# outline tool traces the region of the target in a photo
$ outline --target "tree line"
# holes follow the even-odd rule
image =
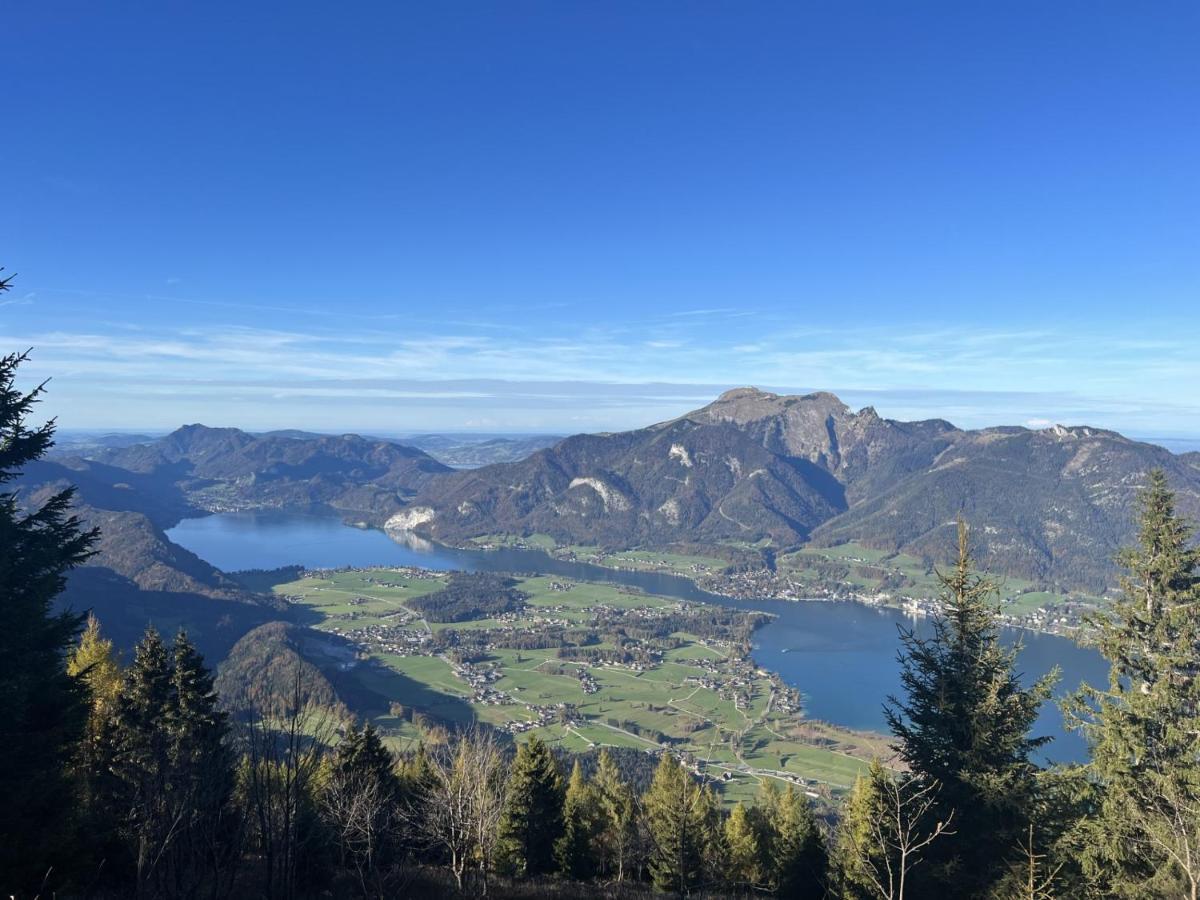
[[[1079,689],[1063,703],[1071,724],[1086,737],[1091,755],[1083,764],[1043,768],[1033,758],[1046,739],[1030,732],[1053,687],[1053,675],[1027,686],[1016,671],[1016,650],[1001,645],[995,611],[996,585],[973,567],[967,527],[959,523],[957,565],[941,575],[942,602],[929,637],[901,631],[901,691],[886,704],[898,760],[875,764],[853,786],[835,823],[819,821],[801,789],[766,780],[756,800],[723,812],[715,786],[664,753],[647,790],[635,791],[607,753],[588,777],[577,763],[568,772],[536,736],[512,751],[482,727],[396,758],[371,725],[344,729],[303,696],[301,683],[264,704],[217,697],[211,673],[183,631],[169,641],[149,629],[124,668],[95,620],[52,611],[68,570],[86,560],[95,538],[72,513],[69,489],[30,510],[13,491],[0,493],[0,885],[11,896],[261,897],[430,895],[451,890],[521,896],[541,884],[550,894],[614,892],[843,898],[1194,898],[1200,894],[1200,555],[1162,472],[1152,472],[1141,495],[1138,542],[1122,554],[1122,597],[1094,622],[1100,649],[1111,666],[1108,684]],[[0,358],[0,487],[51,446],[53,427],[26,424],[42,388],[23,394],[14,383],[23,354]]]

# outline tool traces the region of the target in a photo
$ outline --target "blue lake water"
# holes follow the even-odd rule
[[[224,571],[300,564],[308,568],[384,565],[411,565],[437,570],[501,571],[554,574],[576,579],[620,583],[663,595],[773,613],[777,617],[755,633],[754,659],[802,691],[808,716],[853,728],[887,730],[881,704],[899,690],[898,627],[914,628],[919,635],[929,633],[928,621],[909,618],[897,610],[880,609],[853,602],[734,601],[704,592],[687,579],[670,575],[616,570],[555,559],[539,551],[507,549],[491,551],[456,550],[418,540],[402,545],[380,531],[349,526],[330,516],[275,511],[230,513],[185,520],[167,533],[171,539]],[[1005,629],[1005,642],[1022,641],[1018,663],[1023,676],[1031,681],[1058,666],[1063,674],[1056,693],[1074,691],[1083,680],[1096,685],[1107,684],[1107,666],[1097,652],[1060,637]],[[1056,705],[1047,704],[1034,732],[1055,737],[1043,754],[1052,761],[1082,760],[1086,749],[1079,736],[1065,731]]]

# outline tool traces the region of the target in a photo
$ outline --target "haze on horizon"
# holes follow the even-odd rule
[[[5,13],[6,49],[0,62],[9,133],[1,144],[0,264],[20,274],[0,310],[0,341],[36,350],[22,376],[54,379],[43,410],[65,429],[169,429],[183,423],[384,433],[475,430],[567,433],[635,427],[675,416],[738,384],[790,392],[822,389],[896,419],[944,417],[959,425],[1086,423],[1144,437],[1200,439],[1200,253],[1198,7],[1011,3],[996,8],[706,4],[680,9],[629,4],[378,5],[351,11],[303,1],[285,9],[221,2],[190,7],[19,4]]]

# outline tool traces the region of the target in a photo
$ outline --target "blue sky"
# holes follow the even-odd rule
[[[0,343],[36,348],[27,378],[54,377],[45,409],[65,428],[168,428],[183,422],[384,432],[451,429],[568,431],[636,426],[696,407],[725,387],[750,383],[782,390],[828,389],[895,418],[942,416],[965,426],[1082,421],[1147,436],[1200,436],[1200,53],[1200,6],[1193,3],[411,3],[13,2],[1,11],[0,93],[6,130],[0,142],[0,264],[20,275],[0,310]]]

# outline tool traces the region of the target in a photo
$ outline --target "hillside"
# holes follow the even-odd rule
[[[100,452],[96,460],[177,485],[194,505],[207,509],[326,506],[373,521],[382,521],[433,478],[451,470],[418,449],[353,435],[297,437],[280,434],[253,435],[238,429],[188,425],[156,441]]]
[[[75,511],[86,527],[100,529],[94,555],[81,567],[71,572],[60,605],[80,611],[93,610],[103,623],[106,632],[122,648],[131,648],[149,623],[168,633],[184,626],[205,654],[219,659],[246,630],[278,616],[283,604],[272,595],[248,591],[196,555],[172,542],[162,530],[184,515],[196,513],[177,486],[153,473],[143,474],[92,461],[69,459],[30,463],[16,481],[21,501],[34,509],[68,484],[76,487]]]
[[[950,544],[950,526],[961,513],[974,525],[980,557],[995,572],[1068,588],[1100,591],[1114,583],[1113,552],[1131,536],[1131,506],[1146,471],[1156,466],[1166,470],[1185,514],[1200,518],[1200,468],[1196,454],[1177,456],[1162,448],[1093,428],[961,430],[942,420],[902,422],[881,418],[871,407],[854,413],[830,393],[783,397],[747,387],[727,392],[712,404],[674,420],[630,432],[571,437],[524,460],[434,479],[390,525],[452,543],[493,534],[546,534],[562,545],[595,545],[619,548],[766,542],[777,548],[857,542],[874,549],[907,553],[932,562],[942,561]]]
[[[240,638],[220,664],[215,685],[218,692],[232,706],[256,708],[270,714],[281,699],[290,701],[299,687],[301,705],[312,704],[330,712],[337,719],[346,718],[348,711],[322,667],[337,668],[324,648],[332,641],[329,637],[283,621],[273,621],[255,628]]]

